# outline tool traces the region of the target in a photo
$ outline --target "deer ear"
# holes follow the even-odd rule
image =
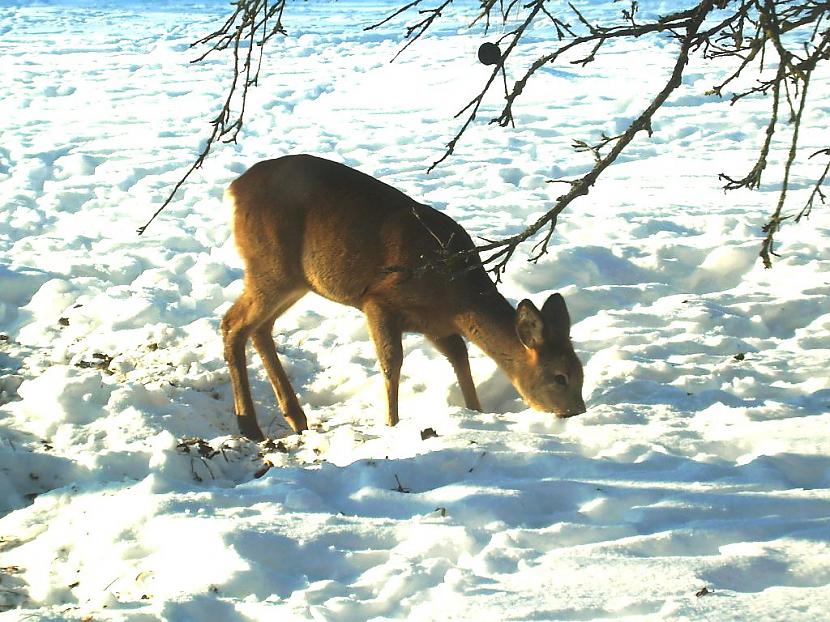
[[[515,323],[517,335],[524,346],[529,349],[540,347],[544,341],[544,324],[543,316],[530,300],[525,299],[520,302],[517,308],[517,313]]]
[[[567,307],[563,297],[558,293],[554,293],[547,299],[542,308],[541,314],[544,319],[545,324],[552,336],[560,338],[568,338],[570,334],[571,321]]]

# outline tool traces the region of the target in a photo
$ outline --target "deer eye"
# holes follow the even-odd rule
[[[566,376],[562,374],[556,374],[554,377],[554,382],[559,385],[562,386],[567,386],[568,382],[568,380]]]

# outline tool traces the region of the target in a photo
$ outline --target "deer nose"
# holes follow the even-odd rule
[[[568,418],[576,416],[585,413],[587,409],[583,401],[579,404],[562,412],[557,414],[558,417],[563,418]]]

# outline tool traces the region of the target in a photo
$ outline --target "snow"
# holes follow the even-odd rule
[[[640,136],[590,193],[562,215],[548,255],[529,264],[525,248],[511,264],[500,290],[513,301],[563,292],[572,314],[574,343],[585,366],[587,414],[565,421],[527,409],[493,362],[473,348],[470,361],[486,413],[466,411],[448,363],[417,336],[406,336],[399,426],[387,429],[382,378],[363,318],[353,310],[308,295],[277,322],[276,343],[313,428],[299,437],[288,433],[258,359],[251,357],[252,383],[260,424],[273,441],[260,446],[238,437],[217,325],[241,290],[242,267],[231,240],[222,194],[226,185],[257,160],[300,151],[319,154],[359,168],[450,214],[476,236],[508,236],[550,207],[564,186],[545,182],[587,172],[592,157],[572,152],[571,142],[618,131],[646,105],[670,67],[673,44],[653,37],[617,45],[583,70],[568,64],[542,71],[517,104],[515,130],[486,125],[500,102],[495,93],[451,159],[425,174],[459,125],[452,117],[486,79],[488,69],[475,62],[483,31],[465,28],[475,7],[463,6],[391,65],[400,44],[400,24],[365,33],[360,27],[390,10],[388,2],[304,3],[288,7],[289,34],[266,61],[240,142],[219,148],[142,238],[135,235],[195,155],[227,82],[224,61],[192,66],[188,44],[214,28],[229,6],[223,2],[2,2],[0,191],[0,620],[641,620],[818,620],[830,617],[830,306],[830,215],[820,205],[808,220],[781,230],[774,269],[765,270],[757,259],[761,226],[774,206],[787,145],[776,141],[760,191],[723,193],[716,174],[742,175],[754,163],[769,102],[749,99],[733,107],[703,94],[723,76],[721,67],[692,62],[682,85],[655,119],[653,137]],[[805,156],[824,147],[830,92],[826,73],[814,76],[790,205],[800,205],[821,164]],[[540,29],[517,53],[512,78],[543,49],[549,33]],[[594,3],[588,15],[611,17],[620,5]]]

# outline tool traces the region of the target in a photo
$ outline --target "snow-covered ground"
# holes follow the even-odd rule
[[[241,289],[241,272],[221,198],[226,184],[259,159],[304,151],[347,162],[445,211],[478,236],[504,237],[547,208],[564,187],[545,180],[579,176],[592,162],[571,149],[571,141],[619,131],[656,93],[670,68],[675,44],[656,38],[615,46],[584,70],[567,64],[541,73],[517,106],[515,130],[485,124],[500,102],[496,93],[453,157],[428,176],[426,170],[459,125],[451,116],[477,91],[489,72],[474,57],[484,34],[464,28],[475,12],[447,19],[390,66],[400,42],[400,22],[366,34],[361,28],[389,10],[391,3],[301,2],[287,10],[288,37],[267,61],[240,143],[219,149],[141,239],[135,235],[194,156],[228,83],[224,60],[192,66],[188,43],[214,29],[229,5],[224,2],[56,2],[0,3],[0,210],[0,612],[1,620],[593,620],[818,620],[830,617],[830,304],[830,215],[820,206],[809,221],[783,228],[773,271],[758,262],[760,228],[775,203],[785,145],[777,143],[760,191],[723,194],[716,174],[744,175],[754,161],[769,101],[747,101],[734,106],[703,95],[723,74],[696,61],[656,121],[652,139],[642,134],[592,191],[563,214],[550,253],[535,265],[514,258],[501,289],[512,301],[562,292],[571,308],[575,346],[585,365],[588,413],[564,422],[526,408],[491,361],[474,348],[470,361],[487,414],[465,410],[448,363],[417,336],[406,336],[399,426],[385,428],[383,381],[361,315],[310,295],[277,322],[275,339],[313,428],[301,437],[289,435],[258,359],[251,356],[254,398],[271,444],[260,446],[238,437],[217,325]],[[792,205],[803,199],[820,163],[806,163],[806,155],[826,146],[830,91],[826,73],[811,82],[813,112],[805,121]],[[512,72],[538,55],[550,33],[540,29],[517,53]],[[620,3],[592,7],[593,16],[614,15]]]

